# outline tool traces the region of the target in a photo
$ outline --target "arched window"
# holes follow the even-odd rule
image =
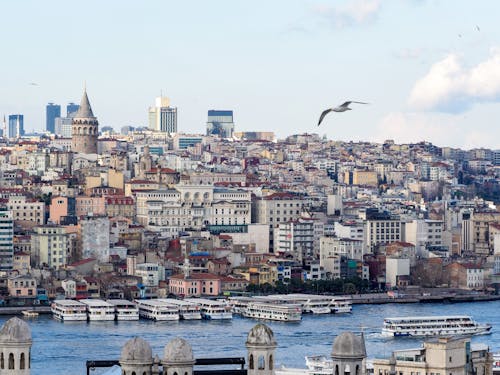
[[[9,356],[8,365],[8,369],[14,369],[14,357],[13,353],[10,353]]]
[[[5,368],[4,360],[4,356],[3,351],[0,356],[0,368],[3,369]]]
[[[178,373],[176,372],[174,372],[173,375],[178,375]]]
[[[265,361],[264,356],[260,355],[262,356],[259,356],[258,361],[258,369],[260,370],[264,370],[265,368]]]
[[[335,367],[335,375],[339,375],[339,368],[337,364]]]
[[[254,369],[254,358],[252,353],[249,358],[249,369]]]
[[[23,353],[21,353],[20,358],[20,369],[25,369],[25,354]]]
[[[356,365],[356,370],[355,375],[359,375],[359,365]]]
[[[272,353],[269,357],[269,369],[272,370],[273,370],[273,357]]]
[[[132,375],[136,375],[136,372],[134,371],[133,370]]]

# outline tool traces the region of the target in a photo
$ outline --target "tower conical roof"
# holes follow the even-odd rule
[[[79,118],[94,118],[94,117],[90,103],[87,94],[86,90],[85,88],[81,101],[79,109],[74,117]]]

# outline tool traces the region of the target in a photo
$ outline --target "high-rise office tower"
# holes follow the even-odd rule
[[[208,110],[207,135],[216,135],[222,138],[232,138],[234,130],[233,111],[229,110]]]
[[[177,133],[177,107],[171,107],[169,98],[165,97],[157,97],[155,101],[155,106],[149,108],[149,127],[151,130],[171,133]]]
[[[91,154],[97,154],[98,125],[98,122],[92,111],[87,94],[85,89],[79,109],[72,119],[72,151],[80,153]]]
[[[55,133],[55,119],[61,116],[61,106],[53,103],[49,103],[46,107],[46,131],[47,131],[53,134]]]
[[[9,132],[8,136],[11,138],[16,138],[20,137],[24,135],[24,116],[21,114],[17,114],[13,115],[9,115]]]
[[[3,271],[12,270],[13,264],[14,247],[13,243],[14,229],[14,222],[12,212],[4,209],[0,209],[0,270]]]
[[[69,118],[74,116],[78,110],[80,106],[74,103],[68,103],[67,107],[66,105],[66,110],[67,112],[66,117],[68,117]]]

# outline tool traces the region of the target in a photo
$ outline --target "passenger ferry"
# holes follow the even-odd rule
[[[147,300],[137,300],[135,301],[138,307],[140,317],[157,321],[178,321],[180,318],[179,312],[179,308],[176,306],[157,299],[151,299]]]
[[[273,295],[254,297],[256,300],[275,303],[280,303],[301,304],[303,313],[323,314],[334,313],[350,313],[352,310],[352,304],[350,299],[345,297],[305,294],[295,293],[297,294]]]
[[[58,319],[62,321],[86,321],[87,319],[86,305],[78,301],[72,300],[55,300],[51,306],[51,310],[54,318]]]
[[[381,335],[390,337],[405,336],[413,336],[417,337],[434,336],[467,335],[489,334],[491,330],[491,325],[478,323],[472,320],[471,316],[431,316],[427,317],[396,317],[384,319],[384,323]]]
[[[318,355],[314,356],[306,356],[305,358],[307,369],[298,369],[282,367],[275,370],[275,375],[330,375],[334,373],[334,364],[332,359],[327,357],[323,355]],[[374,369],[372,360],[366,360],[366,374],[370,375],[374,374]]]
[[[300,304],[277,304],[261,302],[249,302],[246,308],[243,312],[243,316],[251,318],[271,320],[282,321],[300,321],[302,316],[302,310]]]
[[[115,320],[115,307],[111,304],[105,301],[98,299],[83,299],[79,301],[86,305],[87,317],[89,321],[111,321]]]
[[[234,296],[236,297],[231,297],[227,300],[227,304],[231,307],[231,311],[235,314],[240,314],[242,315],[249,303],[255,301],[252,297],[238,296]]]
[[[111,299],[106,301],[107,302],[114,306],[115,319],[118,321],[128,321],[139,320],[139,309],[135,303],[127,300],[119,299]]]
[[[201,298],[189,298],[184,300],[195,304],[200,307],[201,315],[203,319],[212,320],[217,320],[232,319],[231,307],[227,305],[223,302]]]
[[[330,308],[331,306],[332,313],[336,314],[343,313],[351,313],[352,311],[352,303],[350,298],[344,297],[335,297],[332,302]]]
[[[177,306],[179,309],[180,318],[184,320],[198,320],[202,319],[200,308],[199,306],[192,302],[188,301],[168,298],[166,299],[158,299],[159,301],[163,301],[166,303]]]

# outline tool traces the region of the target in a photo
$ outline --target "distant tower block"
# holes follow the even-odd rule
[[[89,101],[86,90],[85,90],[78,110],[72,120],[72,151],[79,153],[92,154],[97,154],[98,125],[97,119],[93,114]]]
[[[274,375],[274,352],[277,345],[276,340],[275,342],[273,331],[264,324],[256,324],[250,331],[247,337],[246,345],[248,354],[248,366],[247,375]]]
[[[186,340],[176,337],[167,344],[164,349],[164,357],[162,361],[164,375],[193,375],[193,368],[195,361],[191,346]]]
[[[11,375],[30,375],[30,357],[31,359],[30,351],[32,343],[31,329],[27,323],[16,317],[10,319],[5,323],[0,332],[0,374]]]

